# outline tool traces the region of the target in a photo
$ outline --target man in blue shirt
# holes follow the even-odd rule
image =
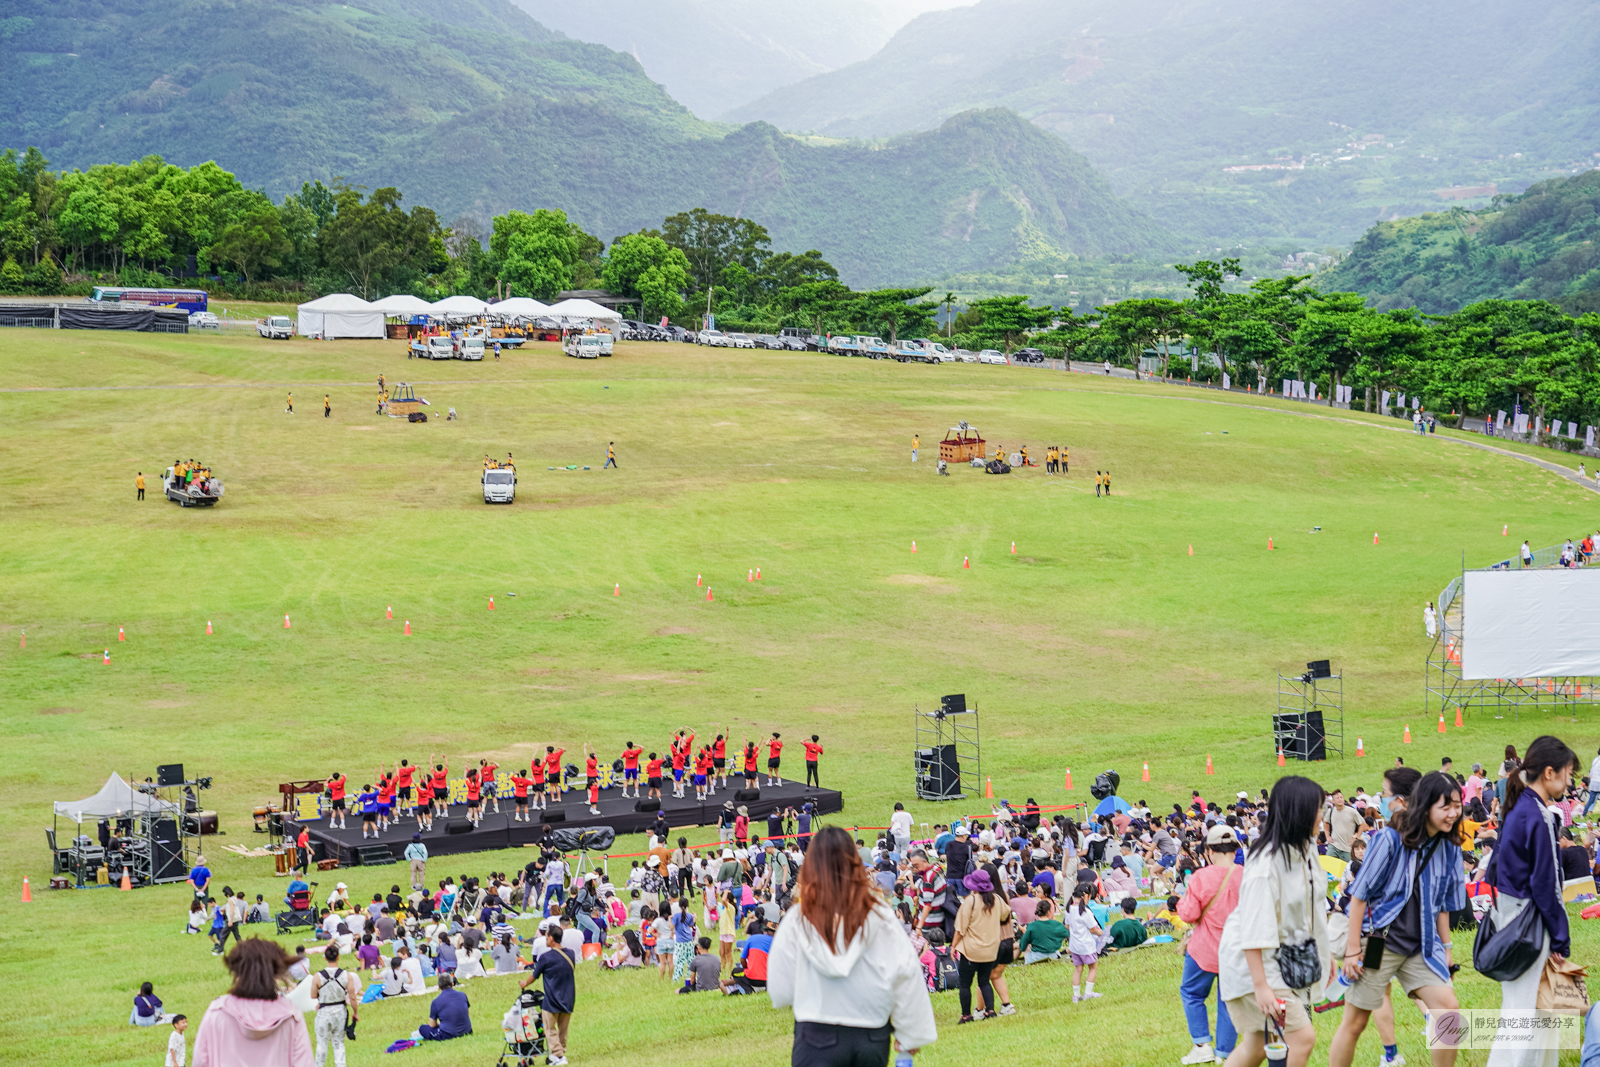
[[[291,907],[295,907],[294,897],[297,892],[305,892],[309,891],[309,885],[296,874],[292,878],[286,889],[286,894],[284,898],[284,904]]]
[[[206,890],[212,874],[205,865],[205,860],[203,856],[196,856],[196,866],[192,868],[188,881],[194,889],[195,897],[203,900],[207,897]]]
[[[434,999],[429,1009],[430,1023],[420,1026],[413,1036],[413,1040],[446,1040],[471,1034],[470,1003],[465,994],[456,989],[453,975],[441,974],[438,979],[441,992]]]
[[[524,990],[536,981],[542,980],[544,996],[541,1007],[550,1066],[561,1067],[566,1064],[565,1051],[572,1012],[575,1006],[575,959],[567,949],[553,947],[538,957],[533,967],[519,984]]]

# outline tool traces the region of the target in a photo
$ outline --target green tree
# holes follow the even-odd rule
[[[498,278],[516,287],[517,293],[543,300],[571,287],[574,267],[579,257],[579,243],[563,211],[540,208],[530,214],[515,210],[494,218],[490,247]]]
[[[770,238],[765,228],[751,220],[711,213],[702,207],[670,216],[664,220],[661,234],[668,244],[682,251],[687,258],[694,290],[703,293],[722,282],[722,273],[727,266],[735,263],[753,275],[759,275],[770,252]]]
[[[375,299],[379,288],[394,285],[398,274],[414,275],[434,273],[448,264],[441,230],[433,210],[418,206],[408,213],[400,208],[401,193],[393,187],[377,188],[365,202],[358,188],[337,184],[335,215],[318,230],[319,252],[325,267],[348,279],[363,299]]]
[[[651,233],[636,233],[613,240],[601,279],[606,289],[617,295],[638,297],[641,301],[641,319],[648,317],[649,312],[675,317],[682,314],[684,303],[683,293],[689,282],[689,263],[681,250],[668,245],[661,236]]]
[[[1027,296],[1014,295],[994,297],[970,302],[968,313],[976,312],[980,319],[973,331],[983,344],[1001,346],[1008,352],[1015,347],[1031,332],[1048,326],[1056,314],[1051,307],[1034,307]]]
[[[206,257],[213,263],[223,263],[235,267],[248,283],[253,282],[260,269],[281,266],[283,255],[293,250],[293,244],[285,233],[281,215],[263,195],[249,194],[250,202],[242,205],[236,216],[223,223],[214,243],[205,250]]]

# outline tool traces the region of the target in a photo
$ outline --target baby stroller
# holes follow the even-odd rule
[[[547,1050],[541,1010],[543,992],[536,990],[524,990],[502,1020],[504,1045],[496,1067],[534,1067],[536,1062]]]

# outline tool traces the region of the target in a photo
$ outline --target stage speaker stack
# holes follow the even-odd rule
[[[469,833],[473,831],[473,824],[469,821],[465,819],[448,819],[445,830],[448,835],[453,835]]]
[[[944,715],[963,714],[967,711],[965,694],[951,694],[941,697],[941,711]]]
[[[563,810],[558,810],[552,811],[546,810],[541,812],[541,822],[547,824],[565,822],[567,813]]]
[[[158,883],[185,880],[187,871],[182,852],[177,823],[172,819],[158,819],[151,824],[152,863],[151,880]]]
[[[960,792],[960,772],[954,743],[916,751],[916,785],[918,797],[925,799],[943,799],[957,796]],[[954,699],[965,700],[959,696]]]
[[[733,796],[736,803],[746,803],[760,800],[760,790],[756,788],[738,789]]]
[[[1326,739],[1323,715],[1319,710],[1305,713],[1274,715],[1274,735],[1281,745],[1285,758],[1305,761],[1321,761],[1326,759]]]
[[[156,786],[161,787],[182,786],[185,782],[183,764],[172,764],[170,765],[159,765],[157,769]]]
[[[650,799],[638,799],[633,809],[637,812],[652,812],[659,811],[661,807],[661,802],[659,798],[652,798]]]

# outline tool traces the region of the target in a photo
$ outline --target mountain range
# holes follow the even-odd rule
[[[277,198],[312,178],[400,188],[409,202],[430,205],[446,220],[469,214],[481,222],[509,208],[557,207],[603,240],[659,224],[666,215],[696,207],[751,217],[768,227],[776,250],[820,249],[852,285],[891,284],[996,262],[1158,251],[1172,238],[1116,196],[1102,177],[1060,138],[1001,109],[958,114],[925,131],[873,145],[794,138],[761,121],[741,126],[703,122],[651,81],[634,57],[555,33],[504,0],[133,0],[109,7],[80,0],[15,0],[0,27],[11,60],[0,72],[0,145],[38,145],[57,168],[159,154],[185,166],[212,159]]]
[[[1352,0],[1330,5],[1283,0],[984,0],[971,6],[926,14],[912,21],[870,59],[784,87],[725,115],[734,121],[767,120],[782,128],[842,137],[875,137],[934,127],[951,114],[977,107],[1005,107],[1062,136],[1106,174],[1117,191],[1171,230],[1208,236],[1217,244],[1286,237],[1345,245],[1375,221],[1463,203],[1472,207],[1555,174],[1588,169],[1600,149],[1600,84],[1591,71],[1600,44],[1600,6],[1592,0],[1551,0],[1538,6],[1490,0]]]

